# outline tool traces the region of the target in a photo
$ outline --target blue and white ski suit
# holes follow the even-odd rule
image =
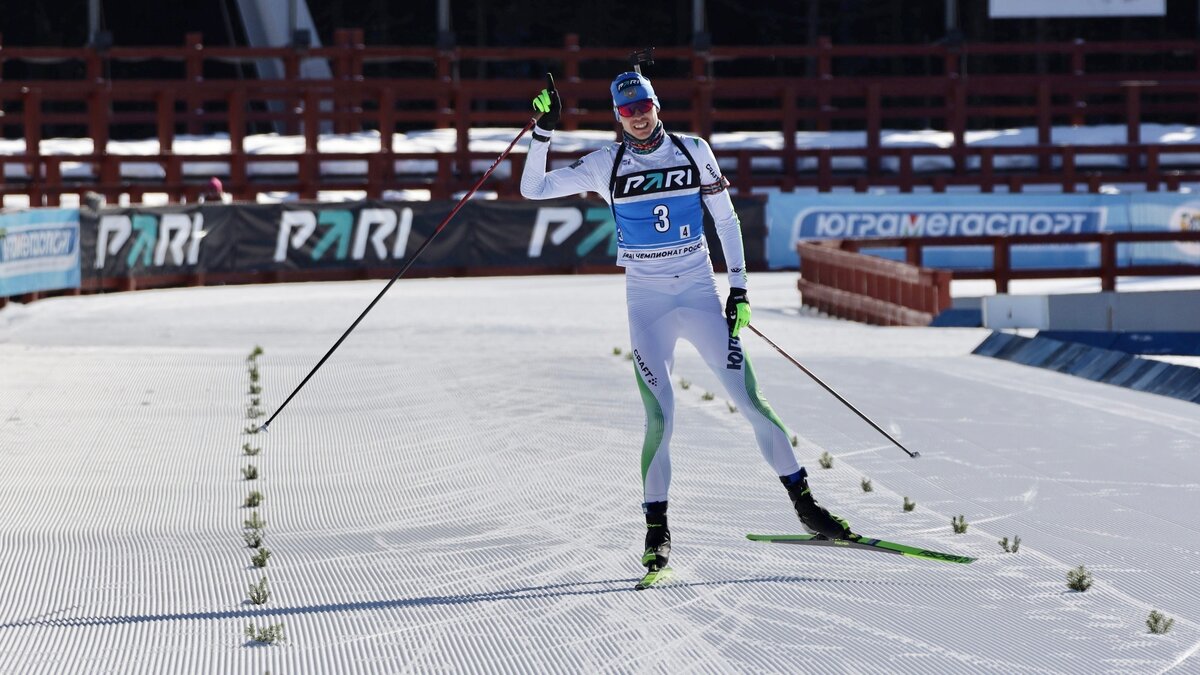
[[[613,208],[618,236],[617,264],[625,267],[629,329],[637,380],[646,412],[646,427],[641,460],[645,503],[667,501],[671,473],[669,451],[673,425],[674,400],[671,377],[676,343],[680,337],[692,343],[754,429],[759,448],[778,476],[787,476],[799,470],[786,427],[761,395],[751,363],[738,339],[730,337],[703,232],[703,206],[711,213],[727,261],[730,286],[746,288],[747,280],[739,222],[718,164],[706,140],[692,136],[668,134],[659,147],[647,154],[637,154],[616,143],[594,151],[568,167],[546,172],[551,133],[538,128],[531,143],[521,182],[522,196],[532,199],[550,199],[594,191]]]

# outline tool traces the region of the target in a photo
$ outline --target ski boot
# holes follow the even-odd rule
[[[645,551],[642,557],[642,564],[652,572],[666,567],[669,559],[671,538],[666,515],[668,501],[650,502],[643,504],[647,527],[647,531],[645,539]]]
[[[828,539],[855,540],[860,537],[850,531],[849,522],[830,513],[815,502],[807,482],[807,471],[802,467],[797,473],[779,477],[786,489],[804,529],[811,534]]]
[[[660,583],[668,581],[673,577],[673,571],[667,565],[670,553],[670,536],[666,514],[668,502],[644,502],[643,507],[647,525],[647,532],[645,540],[645,550],[641,562],[647,569],[647,573],[635,586],[635,590],[644,590]]]

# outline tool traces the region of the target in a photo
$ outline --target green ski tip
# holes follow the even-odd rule
[[[672,568],[668,567],[664,567],[660,569],[650,571],[634,586],[635,590],[643,590],[661,584],[670,580],[674,577],[674,572]]]
[[[864,537],[854,540],[829,539],[811,534],[796,535],[786,534],[778,535],[746,534],[748,540],[774,543],[849,548],[902,555],[908,557],[942,561],[952,563],[969,564],[977,560],[971,557],[929,550],[883,540]]]

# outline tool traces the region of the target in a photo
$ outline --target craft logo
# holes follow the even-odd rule
[[[1030,234],[1034,235],[1097,232],[1103,228],[1105,212],[1104,207],[1082,208],[1032,207],[1028,208],[982,207],[929,207],[916,209],[898,206],[869,208],[821,207],[805,209],[796,216],[793,225],[793,239],[824,238],[934,236],[1000,236]]]
[[[634,349],[633,352],[640,370],[649,386],[657,386],[657,379],[650,368],[645,363],[637,349]]]
[[[138,267],[193,266],[198,260],[200,245],[206,233],[203,229],[203,215],[198,211],[193,214],[178,213],[161,215],[141,213],[102,216],[99,221],[94,265],[95,269],[102,269],[129,245],[123,262],[129,270]]]
[[[358,211],[357,221],[352,211],[341,209],[328,209],[315,212],[307,210],[286,210],[281,213],[273,260],[278,263],[287,260],[291,250],[303,249],[321,228],[321,233],[307,256],[313,261],[327,259],[360,261],[366,259],[368,244],[378,260],[401,259],[405,257],[412,227],[413,213],[411,208],[403,208],[398,211],[387,208],[363,208]]]

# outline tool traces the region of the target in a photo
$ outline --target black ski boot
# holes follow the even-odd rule
[[[780,479],[787,491],[803,527],[811,534],[830,539],[854,540],[860,537],[852,532],[847,521],[832,514],[815,502],[807,482],[807,471],[802,467],[798,472],[789,476],[781,476]]]
[[[643,503],[643,508],[647,526],[647,533],[645,539],[645,551],[642,557],[642,563],[651,573],[666,567],[669,559],[671,538],[666,515],[668,501]]]

